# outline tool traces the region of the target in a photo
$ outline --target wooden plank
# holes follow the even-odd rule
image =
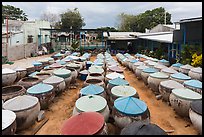
[[[42,127],[49,119],[50,118],[45,118],[43,122],[42,120],[42,123],[34,129],[32,133],[31,134],[31,135],[35,135],[40,129],[41,127],[42,129]]]

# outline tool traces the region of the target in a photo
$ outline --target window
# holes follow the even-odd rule
[[[33,36],[32,35],[28,35],[27,43],[32,43],[33,41]]]

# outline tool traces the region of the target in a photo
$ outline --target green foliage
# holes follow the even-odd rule
[[[192,60],[192,57],[195,52],[197,55],[203,54],[202,53],[202,46],[196,45],[182,45],[181,55],[180,60],[182,64],[191,64]]]
[[[2,22],[3,24],[3,20],[7,18],[5,17],[8,16],[8,19],[12,20],[16,20],[19,19],[23,21],[24,21],[28,20],[27,15],[23,12],[24,11],[19,8],[9,5],[3,5],[2,3]]]
[[[119,21],[119,26],[118,24],[119,31],[132,31],[145,32],[145,28],[150,29],[158,25],[159,24],[164,24],[165,14],[165,9],[163,7],[159,7],[152,10],[148,10],[143,13],[141,13],[137,15],[133,15],[122,13],[118,15]],[[166,13],[166,24],[172,24],[171,19],[171,14],[167,12]]]
[[[83,18],[82,17],[77,8],[76,7],[73,11],[68,9],[67,12],[62,13],[61,15],[60,13],[61,19],[61,24],[62,22],[61,26],[61,29],[71,29],[69,28],[76,29],[80,29],[84,26],[86,25]]]

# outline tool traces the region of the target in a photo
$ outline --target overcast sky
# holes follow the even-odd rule
[[[202,17],[202,2],[2,2],[3,5],[12,5],[21,9],[28,15],[28,19],[31,20],[39,20],[42,13],[46,11],[59,14],[64,12],[68,9],[74,10],[72,9],[77,8],[78,8],[85,21],[86,25],[86,26],[82,28],[94,28],[110,26],[111,27],[116,27],[117,23],[117,15],[123,12],[128,14],[132,14],[137,15],[137,14],[145,12],[147,10],[151,10],[155,8],[162,7],[164,7],[167,12],[169,12],[172,16],[170,21],[175,22],[185,18]]]

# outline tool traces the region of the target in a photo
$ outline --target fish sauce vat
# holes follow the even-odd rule
[[[103,80],[95,78],[90,78],[92,79],[86,79],[84,82],[83,87],[85,87],[91,84],[95,84],[103,87],[104,89],[105,87],[105,82],[104,84]]]
[[[169,97],[170,103],[171,105],[175,110],[177,114],[183,117],[189,117],[190,102],[191,103],[192,101],[201,100],[203,96],[198,93],[189,89],[185,88],[180,88],[178,89],[173,89],[172,92]]]
[[[145,85],[148,85],[147,78],[148,80],[149,74],[153,73],[158,72],[158,70],[153,68],[145,68],[147,69],[143,69],[141,73],[141,77]]]
[[[195,79],[201,81],[202,81],[202,68],[200,67],[196,67],[198,68],[193,68],[188,72],[188,76],[189,76],[193,79]]]
[[[137,79],[141,80],[139,79],[143,79],[141,77],[142,70],[150,67],[143,65],[140,66],[138,66],[135,71],[135,77],[136,75]]]
[[[155,95],[161,94],[159,92],[159,85],[161,81],[163,81],[168,80],[169,76],[166,74],[162,72],[156,72],[151,74],[150,74],[147,81],[148,81],[148,84],[151,89]]]
[[[57,95],[61,93],[65,90],[66,86],[66,84],[63,78],[56,76],[52,76],[44,80],[43,81],[44,84],[49,84],[53,86],[54,87],[53,91],[54,89],[55,95]]]
[[[99,73],[89,73],[86,79],[94,79],[92,78],[96,79],[94,78],[99,79],[103,81],[105,80],[104,75],[103,75]]]
[[[64,78],[66,85],[66,87],[70,87],[71,79],[72,81],[71,71],[67,69],[59,68],[61,69],[58,69],[54,71],[53,72],[54,75],[59,77]]]
[[[106,99],[98,95],[85,95],[87,96],[83,96],[78,99],[77,100],[75,104],[75,106],[73,110],[73,115],[75,115],[82,112],[98,112],[103,115],[104,118],[106,122],[108,121],[110,112],[109,107],[107,103]]]
[[[120,97],[114,101],[114,105],[112,114],[114,118],[116,126],[117,126],[122,129],[123,128],[129,124],[135,121],[142,121],[146,123],[149,123],[150,121],[150,115],[149,110],[145,102],[143,102],[143,101],[133,97]]]
[[[36,120],[38,115],[40,111],[40,105],[39,101],[37,97],[35,97],[28,95],[25,95],[21,96],[17,96],[13,98],[8,100],[3,104],[3,108],[6,110],[10,110],[14,112],[16,115],[16,120],[17,128],[16,130],[18,131],[23,130],[28,128],[35,123],[35,119]]]
[[[2,86],[7,86],[12,85],[15,81],[17,77],[17,75],[16,71],[8,68],[3,68],[2,71]]]
[[[184,86],[180,83],[176,81],[172,80],[164,80],[166,81],[161,81],[159,85],[159,92],[161,93],[162,97],[163,100],[167,102],[169,102],[169,97],[173,89],[180,88],[184,88]]]
[[[192,80],[190,79],[192,78],[180,72],[179,73],[171,74],[170,77],[171,80],[174,80],[182,84],[186,81],[188,80]]]
[[[194,67],[188,64],[180,66],[179,70],[180,72],[186,74],[184,75],[188,75],[188,73],[191,69],[195,68]]]
[[[160,72],[162,72],[170,76],[172,74],[178,73],[179,72],[171,68],[164,68],[160,70],[162,71]]]
[[[17,84],[22,86],[26,89],[27,89],[33,86],[34,85],[35,85],[41,82],[41,80],[39,78],[35,77],[25,77],[26,78],[22,78],[20,81],[19,80]]]
[[[202,135],[202,100],[198,100],[200,101],[195,101],[191,102],[189,112],[189,116],[191,121],[193,125],[196,129],[197,131],[198,129],[199,134]]]
[[[13,111],[7,110],[3,110],[2,108],[2,135],[14,135],[16,131],[16,115]]]
[[[184,87],[188,88],[200,94],[202,94],[202,82],[198,81],[200,80],[196,80],[192,79],[194,80],[188,80],[183,83]]]
[[[40,83],[38,84],[33,86],[28,89],[27,90],[27,94],[38,98],[40,103],[41,109],[47,109],[49,105],[53,100],[55,96],[54,87],[52,85]]]
[[[179,72],[179,68],[184,64],[178,63],[174,63],[176,64],[173,64],[169,67]]]
[[[84,112],[80,113],[71,117],[64,122],[61,129],[61,134],[64,135],[108,135],[108,129],[103,116],[100,113],[96,112]]]

